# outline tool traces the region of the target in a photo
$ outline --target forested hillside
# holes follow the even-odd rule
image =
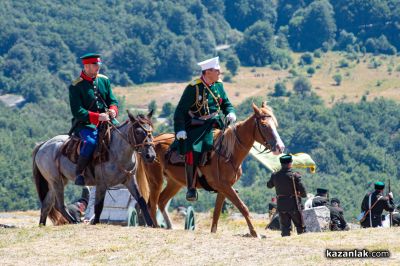
[[[400,0],[378,1],[349,0],[345,1],[309,0],[300,1],[286,0],[206,0],[132,1],[104,0],[73,3],[69,1],[19,1],[3,0],[0,4],[0,94],[15,94],[24,96],[25,102],[14,108],[0,102],[0,210],[38,208],[37,196],[31,179],[31,152],[36,142],[68,131],[70,123],[67,92],[68,85],[80,72],[79,56],[87,52],[102,53],[104,64],[101,72],[109,76],[113,84],[123,86],[148,82],[187,81],[199,72],[195,63],[218,54],[229,71],[225,76],[236,75],[240,65],[253,67],[268,66],[272,68],[293,70],[296,63],[292,57],[292,52],[313,52],[314,56],[332,50],[343,51],[350,56],[368,53],[395,56],[400,48]],[[280,132],[291,152],[310,152],[319,166],[319,174],[304,178],[311,191],[321,183],[332,189],[334,195],[341,197],[353,214],[366,187],[366,182],[391,176],[396,192],[400,193],[398,185],[393,180],[398,180],[400,155],[399,104],[388,100],[363,98],[356,104],[340,103],[329,108],[308,89],[307,93],[297,92],[292,94],[278,93],[272,102],[281,124]],[[246,170],[240,183],[243,198],[252,210],[263,212],[272,192],[265,189],[267,174],[255,161],[249,160],[245,164]],[[251,109],[249,100],[238,107],[240,116],[244,118]],[[66,199],[71,199],[76,191],[70,187]],[[199,208],[209,207],[200,201]],[[169,129],[164,125],[159,131]]]

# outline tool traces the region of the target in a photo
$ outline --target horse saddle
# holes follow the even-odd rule
[[[111,137],[110,130],[106,129],[104,130],[99,130],[99,140],[93,155],[92,164],[95,165],[99,164],[103,162],[107,162],[109,159],[109,146]],[[71,161],[75,164],[77,163],[80,153],[80,148],[82,144],[82,140],[78,137],[73,135],[66,140],[61,149],[61,153]]]
[[[165,158],[168,163],[172,165],[179,166],[184,166],[185,162],[185,156],[180,154],[179,153],[177,150],[172,149],[168,149],[168,150],[165,155]]]
[[[166,161],[170,164],[172,165],[179,166],[184,166],[185,162],[185,156],[180,154],[179,153],[177,150],[173,149],[170,149],[166,152],[165,157]],[[199,166],[203,166],[207,165],[211,158],[211,152],[203,152],[199,164]]]

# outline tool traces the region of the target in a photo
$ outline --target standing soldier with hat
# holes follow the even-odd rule
[[[232,123],[236,121],[236,117],[234,109],[225,92],[223,84],[219,77],[220,73],[219,56],[199,63],[198,64],[202,70],[202,76],[192,82],[186,87],[176,108],[174,115],[174,128],[176,135],[176,140],[171,146],[172,149],[179,149],[181,155],[185,155],[185,170],[187,186],[186,200],[193,201],[197,200],[197,195],[195,178],[198,166],[204,154],[213,149],[213,128],[223,128],[223,122],[220,112],[221,110],[226,117],[228,122]]]
[[[280,160],[282,168],[278,172],[272,173],[271,177],[267,184],[268,189],[275,187],[277,198],[277,210],[279,214],[281,229],[281,236],[290,236],[291,220],[295,224],[298,234],[305,233],[305,226],[303,220],[301,209],[301,197],[305,198],[307,196],[304,185],[302,183],[300,174],[292,171],[292,156],[288,154],[280,157]]]
[[[383,191],[385,186],[384,182],[379,182],[374,183],[375,191],[368,193],[364,198],[361,205],[361,211],[364,212],[364,219],[361,220],[361,225],[363,228],[374,227],[382,226],[382,215],[383,209],[387,211],[392,212],[394,211],[395,207],[393,200],[393,193],[389,192],[387,196],[383,196]]]
[[[70,132],[82,139],[82,144],[80,150],[80,154],[76,168],[76,177],[75,184],[81,186],[85,185],[83,173],[90,161],[98,141],[98,127],[102,122],[106,122],[112,119],[114,124],[118,122],[114,119],[118,114],[118,102],[111,89],[110,80],[106,76],[99,74],[100,66],[102,62],[99,54],[90,53],[81,57],[83,65],[83,69],[79,78],[72,82],[69,88],[69,94],[70,106],[73,117],[72,122],[73,125]]]

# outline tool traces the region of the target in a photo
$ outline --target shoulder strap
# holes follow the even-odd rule
[[[365,218],[374,207],[382,197],[383,196],[379,196],[376,200],[372,206],[371,205],[371,199],[372,193],[370,193],[369,198],[369,208],[366,212],[364,216]],[[370,222],[371,220],[371,215],[370,217]]]

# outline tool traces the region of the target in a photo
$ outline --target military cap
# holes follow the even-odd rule
[[[81,60],[82,58],[82,63],[85,64],[102,64],[101,57],[100,59],[101,55],[99,54],[93,53],[89,53],[80,57]]]
[[[282,155],[279,159],[281,164],[285,164],[292,163],[293,159],[292,161],[292,156],[289,154],[286,154]]]
[[[331,200],[331,204],[335,203],[335,202],[339,204],[340,204],[340,200],[337,198],[332,198]]]
[[[208,59],[204,61],[197,63],[197,65],[199,65],[201,67],[202,71],[209,69],[215,69],[220,70],[219,59],[219,57],[213,57],[215,58]]]
[[[317,188],[317,194],[327,194],[328,193],[328,189],[321,188]]]
[[[85,204],[86,207],[88,205],[88,203],[87,199],[83,198],[79,199],[78,202]]]
[[[379,182],[375,182],[374,187],[375,185],[375,189],[380,190],[384,189],[385,185],[384,182],[378,181]]]

